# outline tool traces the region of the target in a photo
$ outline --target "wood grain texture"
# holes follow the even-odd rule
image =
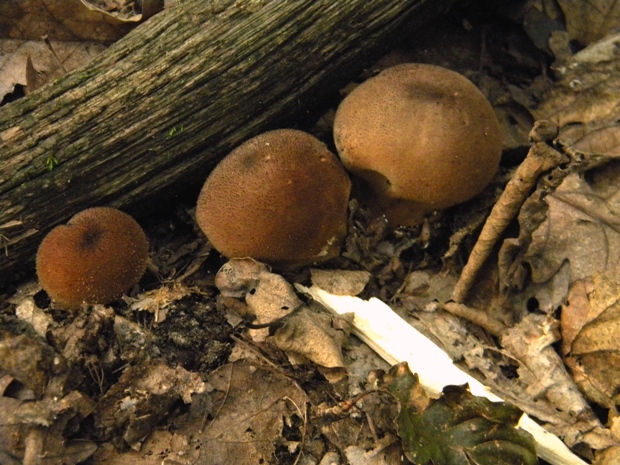
[[[107,205],[130,211],[158,199],[165,191],[183,186],[199,186],[215,163],[242,141],[267,129],[294,126],[300,119],[323,107],[325,100],[381,55],[403,28],[423,24],[449,7],[454,0],[391,0],[372,2],[365,0],[218,0],[182,0],[178,5],[151,18],[86,66],[23,98],[0,109],[0,288],[33,271],[34,251],[45,233],[83,208]],[[50,171],[47,161],[53,157],[59,164]]]

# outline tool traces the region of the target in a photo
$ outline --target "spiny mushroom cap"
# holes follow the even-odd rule
[[[346,168],[366,181],[372,190],[375,209],[382,210],[392,222],[404,225],[412,225],[420,222],[426,212],[451,206],[470,199],[482,191],[491,180],[498,167],[502,148],[502,139],[499,126],[491,106],[482,93],[465,77],[448,69],[424,64],[403,64],[389,68],[355,88],[343,101],[337,110],[334,126],[334,139],[339,154]]]
[[[341,163],[318,139],[304,132],[290,129],[283,129],[264,133],[245,142],[224,158],[210,174],[199,195],[196,211],[197,223],[217,250],[229,258],[250,257],[279,267],[295,267],[322,261],[336,256],[346,231],[346,213],[351,183]]]
[[[83,303],[92,304],[106,304],[127,291],[138,282],[145,271],[148,257],[148,242],[144,232],[137,222],[130,216],[116,209],[105,207],[96,207],[79,212],[65,225],[57,226],[44,238],[38,249],[36,260],[36,269],[40,283],[54,301],[63,307],[70,310],[79,308]]]

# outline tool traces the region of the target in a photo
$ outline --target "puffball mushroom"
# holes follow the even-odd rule
[[[502,150],[502,139],[499,126],[491,106],[482,93],[465,77],[448,69],[424,64],[402,64],[387,69],[355,88],[342,102],[337,110],[334,125],[334,139],[340,158],[347,169],[367,182],[371,191],[370,208],[385,215],[392,223],[406,226],[418,224],[428,212],[449,207],[471,199],[486,187],[497,170]]]
[[[347,174],[336,156],[320,141],[313,136],[298,130],[282,129],[263,133],[243,143],[224,158],[209,175],[199,195],[196,211],[197,223],[215,248],[228,258],[250,257],[277,267],[291,268],[319,262],[335,257],[346,233],[347,207],[351,184]]]
[[[139,225],[131,216],[114,208],[102,207],[94,207],[80,212],[71,218],[67,224],[58,226],[48,233],[39,246],[36,258],[36,269],[39,282],[53,300],[62,307],[71,310],[77,309],[83,304],[106,304],[127,291],[137,283],[145,272],[148,258],[148,243],[145,233]]]

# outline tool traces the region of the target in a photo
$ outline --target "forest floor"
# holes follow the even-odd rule
[[[391,366],[351,332],[350,320],[336,318],[306,296],[296,295],[310,316],[306,322],[290,321],[287,315],[265,329],[251,328],[263,308],[283,301],[281,285],[322,283],[334,292],[381,299],[417,329],[441,345],[465,370],[542,423],[588,461],[618,464],[617,393],[620,386],[619,324],[614,293],[620,252],[617,144],[618,36],[583,32],[567,10],[560,17],[532,2],[490,10],[485,2],[470,2],[426,27],[407,33],[377,64],[360,75],[358,83],[392,65],[408,61],[440,65],[464,74],[484,92],[496,111],[505,140],[500,170],[485,192],[472,201],[435,214],[421,227],[391,229],[382,218],[374,218],[357,200],[361,186],[354,182],[349,218],[349,232],[340,257],[319,266],[320,271],[305,269],[275,274],[251,261],[229,264],[248,286],[238,297],[225,296],[216,274],[227,261],[212,248],[194,221],[194,204],[184,205],[143,225],[150,242],[150,264],[145,276],[129,295],[112,304],[71,313],[55,308],[34,277],[0,302],[3,370],[0,374],[0,411],[6,412],[0,432],[0,464],[191,464],[401,464],[419,453],[410,434],[395,425],[400,405],[377,381]],[[529,135],[536,120],[551,120],[560,135],[551,145],[564,159],[537,176],[523,198],[532,199],[497,237],[497,246],[480,269],[465,308],[447,305],[468,255],[492,209],[531,147]],[[331,128],[338,102],[312,127],[303,127],[333,148]],[[519,352],[520,340],[528,341],[528,353]],[[246,302],[245,293],[258,293],[262,295]],[[45,457],[32,458],[33,451],[43,451]],[[50,393],[70,392],[60,399]]]

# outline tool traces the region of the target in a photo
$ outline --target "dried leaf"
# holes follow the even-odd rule
[[[617,187],[620,183],[620,164],[611,164],[587,177],[576,173],[569,175],[554,193],[545,199],[549,206],[547,218],[533,234],[531,245],[524,258],[531,266],[531,278],[536,283],[546,282],[559,270],[564,262],[570,262],[570,282],[596,274],[605,272],[618,274],[620,270],[620,191]]]
[[[74,361],[83,360],[86,355],[91,353],[92,347],[97,345],[102,333],[113,324],[115,316],[113,309],[101,305],[97,305],[89,312],[82,312],[78,313],[75,319],[69,324],[55,328],[51,332],[50,336],[54,339],[55,346],[62,350],[62,354],[67,360]]]
[[[31,297],[25,297],[17,306],[15,312],[16,316],[22,320],[28,322],[39,336],[46,337],[47,335],[48,328],[55,326],[54,320],[45,312],[36,306],[34,299]]]
[[[220,268],[215,278],[215,284],[224,297],[229,297],[241,298],[251,291],[258,285],[262,273],[266,272],[270,272],[270,267],[266,265],[249,258],[236,258],[231,260]]]
[[[53,447],[51,444],[47,443],[45,457],[42,462],[43,465],[75,465],[83,462],[95,453],[98,447],[96,443],[85,440],[72,440],[65,442],[64,440]]]
[[[27,425],[16,422],[10,423],[6,420],[13,418],[22,403],[20,400],[2,396],[0,399],[0,411],[2,411],[2,421],[0,425],[0,457],[1,463],[22,465],[21,455],[23,457],[23,439],[27,433]]]
[[[27,401],[4,397],[0,397],[0,409],[3,415],[3,420],[0,426],[0,459],[3,464],[21,463],[26,456],[43,458],[38,463],[44,465],[74,465],[83,461],[93,454],[97,447],[93,442],[79,440],[67,441],[65,436],[67,424],[71,422],[79,423],[93,411],[94,403],[88,398],[76,390],[61,398],[47,397],[39,401]]]
[[[595,465],[617,465],[620,461],[620,446],[616,446],[610,448],[606,450],[596,458]]]
[[[103,13],[89,10],[80,0],[9,0],[0,2],[0,29],[2,38],[19,39],[33,39],[38,40],[45,35],[51,39],[64,41],[79,40],[114,41],[125,35],[133,28],[133,24],[129,24],[107,17]]]
[[[416,330],[400,317],[387,305],[375,298],[365,301],[355,297],[332,295],[315,286],[308,288],[297,284],[298,289],[310,294],[313,298],[335,313],[341,315],[347,313],[354,313],[354,332],[387,361],[393,364],[404,361],[414,368],[422,381],[424,388],[432,393],[439,393],[446,385],[467,384],[472,392],[494,402],[503,400],[490,392],[487,387],[455,366],[445,352]],[[525,413],[519,421],[519,428],[532,434],[536,442],[536,449],[540,457],[554,464],[563,464],[586,465],[583,461],[572,453],[559,439],[548,432]]]
[[[598,125],[594,124],[586,126],[584,125],[572,125],[564,129],[560,139],[563,144],[578,152],[589,155],[591,157],[598,156],[606,160],[610,158],[620,158],[620,124],[610,123],[605,123]]]
[[[357,295],[361,293],[372,276],[368,271],[331,270],[311,269],[311,276],[312,282],[331,293],[338,295]]]
[[[605,38],[574,55],[557,70],[562,77],[541,97],[542,103],[531,111],[536,119],[545,119],[556,123],[561,131],[570,124],[594,125],[598,127],[605,124],[614,125],[620,110],[620,103],[618,90],[620,86],[620,62],[619,57],[620,33]],[[559,140],[564,140],[561,132]],[[569,2],[577,4],[582,2]]]
[[[523,162],[518,168],[491,212],[470,255],[466,264],[461,273],[452,295],[452,299],[458,303],[463,303],[475,280],[476,275],[492,252],[495,245],[509,225],[514,219],[535,186],[539,178],[560,165],[564,160],[564,156],[542,141],[534,144]]]
[[[265,272],[261,274],[259,283],[254,289],[245,296],[246,302],[256,317],[255,323],[260,324],[272,323],[283,318],[297,310],[304,304],[295,293],[292,286],[282,276],[272,273]]]
[[[59,355],[55,354],[53,349],[41,339],[30,336],[26,334],[16,335],[11,334],[7,331],[1,331],[0,336],[0,369],[17,379],[34,392],[37,397],[42,396],[49,380],[49,374],[53,372],[54,363],[59,364]]]
[[[93,458],[93,463],[97,464],[114,465],[154,465],[154,457],[160,458],[159,464],[184,465],[195,464],[200,451],[195,449],[189,442],[187,433],[182,431],[171,432],[167,430],[158,430],[152,432],[142,445],[141,449],[137,451],[131,449],[126,451],[117,449],[111,442],[106,442],[100,445]]]
[[[611,30],[616,28],[620,22],[620,3],[616,0],[596,0],[586,1],[558,0],[558,4],[562,10],[564,17],[566,28],[571,37],[577,40],[584,45],[588,45],[593,42],[602,38]]]
[[[559,339],[558,322],[551,317],[530,313],[520,323],[509,330],[501,339],[503,348],[520,362],[519,378],[522,383],[528,386],[528,392],[531,398],[536,398],[544,396],[561,412],[569,413],[572,418],[590,419],[596,423],[596,419],[589,406],[584,400],[572,379],[567,372],[562,361],[552,346]]]
[[[209,376],[208,381],[215,390],[213,393],[215,417],[210,421],[204,421],[204,427],[198,429],[196,425],[189,425],[183,432],[189,437],[193,437],[192,443],[196,449],[200,448],[200,458],[195,463],[206,465],[234,464],[239,465],[253,465],[259,463],[271,463],[277,441],[281,439],[284,425],[291,426],[293,416],[305,418],[306,404],[309,400],[299,386],[280,373],[244,362],[236,362],[219,368]]]
[[[142,442],[168,413],[171,407],[180,400],[187,404],[192,402],[192,394],[201,392],[206,388],[199,374],[186,371],[181,366],[174,369],[170,368],[161,361],[152,361],[136,366],[131,366],[124,371],[119,381],[100,399],[95,416],[95,425],[102,433],[104,437],[110,437],[117,430],[123,431],[122,435],[127,444],[135,450],[139,450]]]
[[[224,296],[244,297],[250,312],[255,318],[253,324],[267,327],[249,331],[255,342],[270,340],[280,349],[286,352],[293,364],[304,363],[308,360],[324,368],[336,369],[335,372],[326,373],[331,381],[338,381],[344,374],[344,364],[341,351],[342,342],[349,332],[334,329],[331,318],[325,318],[309,310],[297,296],[292,285],[281,276],[270,272],[268,267],[251,259],[233,259],[222,267],[216,277],[216,284]]]
[[[443,303],[449,301],[456,282],[456,278],[449,274],[439,274],[430,270],[417,270],[410,273],[406,276],[402,290],[398,296],[408,310],[420,309],[424,309],[430,304],[434,302]]]
[[[37,82],[31,90],[64,74],[58,62],[46,44],[42,41],[2,40],[0,44],[0,99],[14,91],[16,85],[29,86],[33,85],[27,77],[28,71],[28,61],[31,60],[31,81],[35,78]],[[71,71],[91,61],[93,57],[102,52],[107,47],[99,43],[68,41],[64,42],[54,41],[50,43],[66,71]],[[4,3],[0,1],[0,12]]]
[[[598,275],[575,283],[571,289],[570,301],[562,310],[562,328],[566,330],[566,338],[563,345],[567,365],[572,369],[576,381],[592,400],[611,408],[620,403],[620,349],[618,342],[620,338],[620,298],[618,294],[619,283],[616,272],[605,275]]]
[[[300,355],[321,366],[329,368],[345,368],[341,347],[349,332],[336,330],[329,325],[330,318],[326,315],[322,318],[305,308],[287,318],[271,338],[277,347],[286,352]]]
[[[373,449],[368,450],[357,445],[347,447],[344,452],[348,462],[351,465],[396,465],[402,463],[401,458],[402,451],[398,439],[389,434],[378,440]]]
[[[191,290],[178,281],[174,281],[172,285],[162,285],[162,286],[139,295],[137,299],[131,303],[130,308],[134,310],[146,311],[154,314],[154,323],[160,323],[166,320],[168,309],[172,304],[191,294]]]

